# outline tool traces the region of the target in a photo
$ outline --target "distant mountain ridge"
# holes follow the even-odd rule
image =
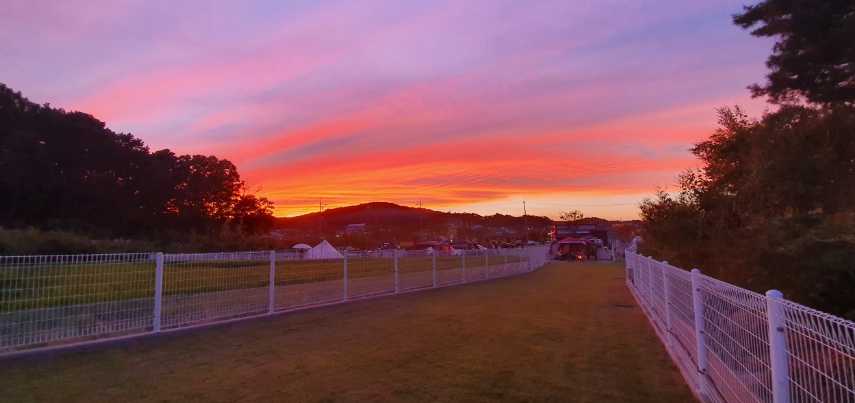
[[[310,213],[294,217],[283,217],[277,218],[276,226],[280,228],[296,228],[316,226],[322,221],[324,226],[337,227],[343,227],[349,224],[359,224],[363,223],[372,226],[411,226],[448,224],[479,225],[492,227],[499,226],[505,226],[512,227],[526,223],[530,226],[548,226],[554,222],[547,217],[529,215],[525,217],[499,214],[484,216],[473,213],[455,213],[438,211],[425,208],[410,207],[387,202],[371,202],[356,205],[329,209],[322,212]]]
[[[275,231],[279,236],[299,242],[328,239],[337,244],[369,248],[376,247],[385,242],[414,242],[448,240],[488,243],[505,242],[518,242],[525,239],[546,242],[551,239],[553,224],[562,223],[543,216],[515,216],[500,214],[484,216],[473,213],[457,213],[437,211],[425,208],[409,207],[387,202],[373,202],[336,208],[289,218],[276,218]],[[631,221],[612,221],[594,217],[588,217],[571,223],[577,225],[616,225],[615,229],[623,227],[630,232],[636,227]]]

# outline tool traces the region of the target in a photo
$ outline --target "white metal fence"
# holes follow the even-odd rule
[[[696,268],[690,272],[626,250],[627,284],[690,387],[703,401],[722,402],[855,402],[855,323],[785,300],[779,291],[772,290],[763,295],[702,275]]]
[[[304,260],[292,253],[274,251],[184,254],[147,253],[35,256],[0,256],[0,355],[29,350],[147,334],[380,296],[480,281],[533,271],[546,263],[547,247],[464,251],[454,254],[397,251],[393,252],[349,254],[340,259]]]

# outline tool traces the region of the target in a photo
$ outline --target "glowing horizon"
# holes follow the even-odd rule
[[[526,199],[529,214],[557,217],[560,211],[576,207],[589,216],[617,219],[637,218],[637,202],[661,188],[671,188],[678,173],[697,164],[687,149],[711,133],[716,124],[715,108],[738,103],[756,115],[764,104],[750,98],[744,87],[763,78],[770,43],[754,39],[729,22],[746,0],[697,1],[546,1],[528,5],[516,2],[431,2],[255,1],[216,6],[208,2],[169,2],[126,0],[99,4],[67,2],[46,7],[29,1],[13,1],[0,32],[0,50],[10,62],[0,64],[0,78],[33,101],[91,113],[116,131],[134,133],[153,149],[168,148],[181,153],[208,153],[232,160],[252,190],[275,201],[279,217],[316,211],[319,198],[330,208],[380,200],[441,210],[520,215]]]

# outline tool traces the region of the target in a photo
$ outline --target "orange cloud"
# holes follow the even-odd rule
[[[647,177],[656,172],[669,174],[682,169],[692,162],[688,156],[676,158],[645,158],[638,156],[625,156],[619,164],[610,163],[601,155],[562,155],[512,139],[492,140],[485,143],[471,138],[403,150],[366,152],[355,154],[337,153],[281,165],[274,165],[247,172],[247,178],[253,183],[263,184],[262,194],[277,202],[277,215],[291,215],[314,210],[314,201],[322,197],[330,205],[345,205],[374,200],[382,200],[411,204],[419,200],[432,207],[461,206],[502,199],[514,194],[534,196],[562,192],[566,193],[610,194],[652,191],[648,181],[639,181],[639,173]]]

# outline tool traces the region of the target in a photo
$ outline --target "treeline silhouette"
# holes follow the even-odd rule
[[[185,239],[190,234],[215,237],[224,232],[254,234],[268,231],[273,224],[272,202],[249,193],[234,164],[225,159],[203,155],[178,155],[167,149],[151,152],[143,141],[130,134],[113,132],[101,121],[85,113],[73,112],[34,103],[0,83],[0,227],[11,228],[33,227],[48,230],[68,230],[100,237],[123,237],[160,240]]]
[[[767,96],[774,109],[755,120],[736,107],[719,109],[719,128],[707,139],[691,150],[703,163],[702,169],[687,172],[680,177],[680,191],[673,195],[662,192],[642,204],[643,232],[642,252],[685,267],[698,267],[712,275],[758,291],[777,287],[789,298],[855,320],[855,210],[855,40],[855,2],[767,0],[747,8],[733,22],[759,36],[775,37],[777,42],[767,63],[770,68],[767,83],[749,87],[755,96]]]

